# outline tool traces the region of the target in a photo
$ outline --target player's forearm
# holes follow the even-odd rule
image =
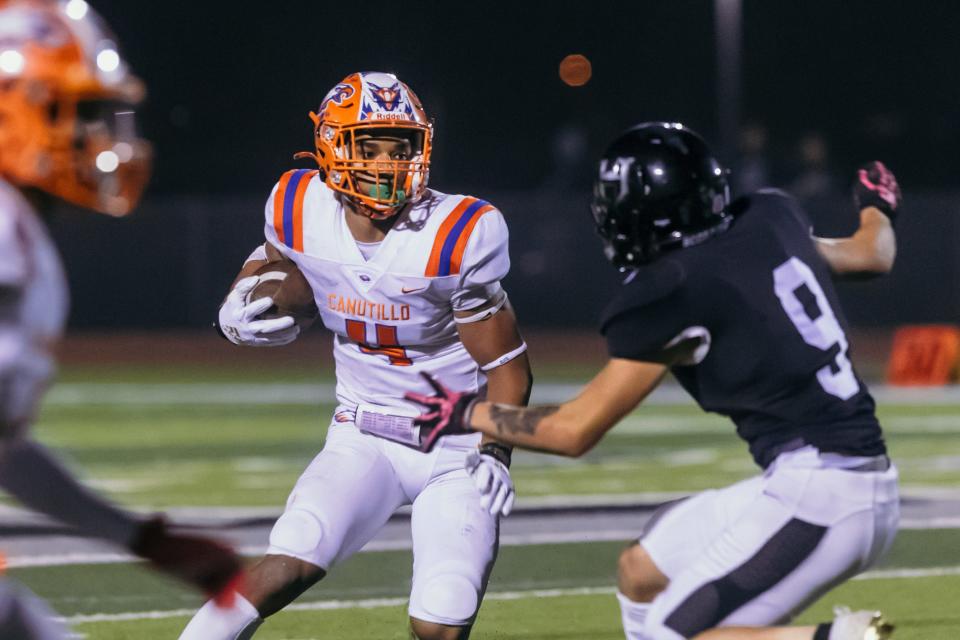
[[[578,457],[590,449],[600,439],[565,405],[541,405],[526,407],[498,404],[487,401],[475,404],[470,417],[470,427],[500,442],[527,449],[573,457]]]
[[[108,539],[120,545],[128,546],[133,539],[140,523],[134,516],[116,507],[79,484],[43,446],[29,439],[4,440],[0,453],[0,486],[26,506],[55,518],[62,522],[76,527],[86,534]]]
[[[253,275],[264,265],[268,264],[268,260],[251,259],[244,263],[241,269],[231,284],[229,289],[232,290],[240,280]]]
[[[527,406],[532,386],[532,374],[525,354],[505,364],[487,372],[487,398],[490,402],[507,405]],[[483,434],[482,443],[491,442],[498,442],[506,444],[491,435]]]
[[[229,289],[233,289],[241,279],[254,275],[263,266],[271,262],[283,261],[284,257],[270,242],[265,242],[262,246],[257,248],[244,264],[232,283]]]
[[[878,276],[891,272],[896,256],[896,240],[893,228],[888,218],[880,211],[873,207],[867,207],[860,212],[861,222],[859,229],[850,237],[836,239],[814,238],[817,250],[828,264],[832,272],[838,276]]]

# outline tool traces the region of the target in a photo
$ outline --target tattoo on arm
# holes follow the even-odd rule
[[[520,408],[497,404],[493,404],[489,410],[489,417],[496,426],[499,433],[513,433],[534,434],[539,424],[542,419],[559,411],[560,405],[548,405],[525,408]]]

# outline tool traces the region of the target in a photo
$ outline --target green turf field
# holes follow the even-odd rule
[[[237,404],[215,394],[246,378],[231,370],[178,371],[141,369],[100,371],[93,369],[66,371],[63,393],[51,395],[37,428],[39,438],[63,452],[87,480],[125,504],[141,508],[185,506],[262,506],[279,508],[300,471],[321,446],[332,406],[328,397],[260,403],[240,392]],[[729,424],[686,404],[644,407],[615,429],[592,453],[577,461],[520,452],[515,458],[514,477],[522,497],[688,491],[726,484],[755,473],[743,444],[736,439]],[[503,548],[473,637],[512,639],[621,638],[618,610],[612,592],[615,560],[622,543],[602,542]],[[71,621],[76,632],[90,638],[174,638],[200,600],[193,594],[132,564],[56,566],[9,570],[10,575],[28,584]],[[803,620],[823,618],[835,602],[858,607],[882,605],[901,626],[898,638],[931,640],[960,638],[960,617],[953,602],[960,589],[960,530],[903,531],[882,569],[891,572],[848,583],[813,607]],[[410,552],[360,553],[301,599],[302,607],[281,613],[262,628],[257,638],[406,638],[404,597],[409,586]],[[960,405],[904,405],[881,406],[881,416],[906,488],[960,488]],[[177,402],[177,385],[192,384],[211,391],[211,401]],[[293,385],[331,380],[305,371],[287,370],[275,378]],[[123,395],[134,390],[140,400]]]

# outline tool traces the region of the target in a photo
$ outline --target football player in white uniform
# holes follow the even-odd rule
[[[134,136],[133,107],[143,97],[143,84],[130,73],[117,51],[114,38],[84,1],[2,0],[0,8],[0,256],[0,486],[24,504],[97,537],[123,545],[161,570],[214,594],[222,593],[240,571],[240,562],[228,548],[206,539],[170,533],[160,517],[145,521],[114,506],[80,485],[49,451],[29,436],[29,428],[54,369],[52,349],[62,334],[67,315],[68,291],[59,257],[39,214],[51,196],[111,215],[123,216],[135,206],[149,174],[150,145]],[[30,640],[62,637],[62,628],[50,619],[45,607],[21,588],[6,581],[0,582],[0,637]]]
[[[366,544],[400,506],[411,505],[414,564],[409,610],[413,633],[421,640],[466,638],[476,615],[497,552],[498,516],[510,512],[514,490],[509,476],[510,450],[494,441],[481,443],[479,434],[447,439],[429,454],[420,453],[421,435],[411,419],[419,413],[402,395],[407,386],[424,386],[420,371],[441,371],[460,386],[501,402],[526,403],[531,383],[530,369],[514,315],[500,282],[508,273],[507,229],[500,211],[481,199],[427,189],[432,128],[416,95],[392,74],[370,72],[351,74],[328,93],[313,119],[316,152],[303,154],[316,160],[320,170],[296,170],[285,173],[266,202],[265,243],[249,257],[220,311],[220,329],[234,344],[283,345],[295,339],[300,329],[291,316],[263,320],[258,316],[274,303],[270,297],[248,303],[248,295],[261,278],[252,274],[269,262],[292,261],[308,280],[325,327],[334,334],[338,404],[323,449],[301,476],[271,534],[267,556],[251,570],[244,595],[230,613],[205,605],[183,632],[182,639],[247,638],[261,623]]]

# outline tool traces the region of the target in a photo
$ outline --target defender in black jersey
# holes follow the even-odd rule
[[[429,409],[418,421],[431,445],[436,435],[480,431],[517,446],[574,456],[584,454],[617,422],[636,407],[670,370],[703,409],[729,416],[764,473],[727,488],[704,492],[662,509],[639,540],[620,556],[620,600],[627,639],[778,640],[863,640],[889,637],[892,629],[876,611],[839,611],[835,621],[816,627],[780,627],[828,589],[872,565],[892,543],[898,519],[897,473],[889,462],[871,396],[851,364],[845,323],[831,282],[834,276],[886,273],[892,267],[895,251],[894,222],[901,196],[892,172],[876,161],[858,171],[854,194],[862,225],[851,238],[828,240],[811,237],[811,224],[798,204],[785,193],[767,189],[730,202],[725,172],[698,135],[678,124],[654,123],[635,126],[612,143],[602,159],[593,202],[594,218],[608,257],[626,276],[623,291],[605,312],[602,327],[612,359],[578,397],[561,405],[522,408],[493,404],[433,382],[436,396],[407,395]]]

